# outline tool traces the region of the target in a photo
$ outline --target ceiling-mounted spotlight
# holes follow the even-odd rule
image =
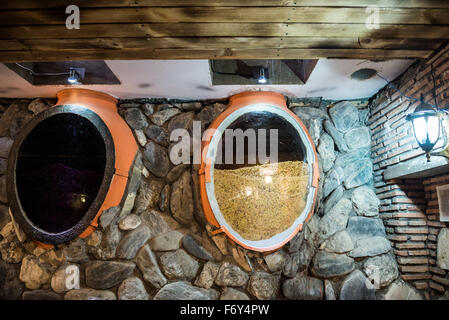
[[[74,68],[70,68],[69,75],[68,79],[67,79],[70,84],[78,84],[79,82],[79,76],[77,72]]]
[[[75,68],[71,67],[69,70],[69,75],[67,79],[68,82],[73,85],[77,84],[81,84],[81,80],[84,80],[85,68]]]
[[[259,70],[259,78],[258,76],[257,81],[259,84],[263,84],[267,83],[267,78],[265,74],[265,69],[264,67],[260,67]]]

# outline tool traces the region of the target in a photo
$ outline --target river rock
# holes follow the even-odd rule
[[[81,289],[77,290],[72,290],[66,293],[64,297],[65,300],[116,300],[116,297],[114,293],[108,290],[98,290],[86,288]]]
[[[213,258],[210,253],[205,250],[194,238],[188,235],[187,235],[182,238],[182,243],[183,247],[188,253],[197,258],[208,261],[213,260]]]
[[[144,103],[141,107],[141,109],[146,116],[148,117],[152,115],[154,113],[155,109],[155,105],[150,103]]]
[[[302,272],[306,270],[310,264],[314,255],[316,251],[314,246],[310,241],[306,240],[299,251],[298,260],[298,272]]]
[[[140,109],[136,108],[127,108],[124,113],[124,117],[129,126],[133,129],[138,130],[144,129],[148,124],[145,116]]]
[[[291,254],[290,254],[286,260],[286,261],[283,267],[283,273],[285,277],[289,278],[293,278],[296,274],[298,272],[299,266],[299,257],[300,253],[299,252],[295,252]]]
[[[380,201],[377,196],[371,188],[364,186],[362,186],[357,188],[353,191],[351,200],[353,204],[354,209],[358,215],[369,217],[373,217],[379,215],[379,209]]]
[[[216,300],[218,297],[218,292],[213,289],[206,289],[195,287],[188,283],[179,281],[165,285],[154,297],[154,300]]]
[[[147,138],[145,134],[142,130],[134,130],[134,131],[136,138],[137,142],[141,145],[140,146],[144,147],[147,143],[148,142]]]
[[[384,296],[385,301],[386,300],[423,300],[420,294],[417,290],[407,283],[402,280],[403,279],[398,279],[390,285],[387,291]]]
[[[1,137],[0,140],[0,157],[3,158],[8,158],[9,153],[11,148],[14,141],[11,138],[7,137]]]
[[[339,185],[330,195],[324,202],[322,206],[324,210],[324,214],[325,213],[331,210],[337,203],[339,201],[342,199],[344,193],[344,189],[342,185]]]
[[[7,170],[7,161],[8,163],[7,159],[3,158],[0,158],[0,174],[5,174]],[[1,225],[0,223],[0,227],[1,229]]]
[[[351,149],[365,148],[371,146],[371,137],[370,132],[368,127],[363,126],[361,127],[357,127],[349,130],[344,136],[345,141],[347,146]]]
[[[335,168],[330,170],[327,175],[324,182],[323,187],[323,195],[325,199],[332,191],[333,191],[344,182],[344,174],[343,170],[339,167]]]
[[[353,216],[349,218],[347,230],[351,236],[353,240],[357,240],[377,236],[386,237],[385,228],[381,220],[376,218],[370,218],[358,216]]]
[[[148,300],[149,296],[142,282],[139,278],[135,277],[130,277],[132,278],[125,279],[121,284],[118,289],[118,300]]]
[[[28,110],[32,112],[33,114],[37,114],[51,107],[40,98],[38,98],[33,100],[28,104]]]
[[[25,291],[22,296],[23,301],[24,300],[61,300],[61,296],[54,292],[46,290],[34,290],[30,291]]]
[[[299,106],[297,107],[293,107],[292,110],[300,119],[304,121],[308,121],[314,118],[319,118],[317,119],[324,120],[329,119],[327,112],[321,109],[316,107]]]
[[[169,209],[169,204],[170,196],[171,192],[170,185],[166,184],[164,187],[161,191],[160,195],[160,199],[158,205],[160,210],[163,211],[167,211],[168,207]]]
[[[121,207],[119,206],[115,206],[103,211],[99,219],[100,225],[103,229],[106,229],[110,224],[112,222],[117,218],[121,210]]]
[[[19,277],[20,280],[25,283],[25,286],[29,289],[38,289],[44,284],[50,281],[51,277],[51,270],[47,266],[39,264],[38,258],[29,255],[25,257],[22,261]]]
[[[279,250],[275,252],[265,256],[264,259],[270,271],[271,272],[281,271],[287,259],[288,255],[283,250]]]
[[[29,102],[25,100],[16,100],[11,104],[1,116],[0,121],[0,137],[9,136],[10,132],[12,123],[16,116],[20,115],[22,113],[27,113],[28,111],[28,104]]]
[[[171,169],[167,175],[166,180],[167,182],[171,184],[171,183],[175,182],[188,167],[188,165],[184,164],[179,164]]]
[[[165,177],[169,171],[170,163],[167,152],[165,149],[153,141],[149,141],[145,147],[144,152],[144,161],[143,159],[144,164],[151,173],[158,177]]]
[[[374,285],[376,289],[383,288],[387,286],[396,279],[397,279],[399,275],[398,268],[395,258],[390,254],[384,254],[378,256],[366,259],[363,263],[363,271],[367,277]]]
[[[148,209],[155,208],[158,204],[160,199],[160,195],[162,190],[164,186],[164,182],[160,179],[148,179],[144,178],[141,182],[141,185],[137,193],[134,205],[134,213],[139,215],[144,212]]]
[[[345,179],[344,185],[348,189],[354,188],[371,182],[373,178],[373,166],[371,160],[367,159],[360,159],[353,163],[351,167],[352,171]]]
[[[312,273],[319,277],[326,278],[330,278],[344,275],[349,273],[354,270],[355,264],[353,259],[343,254],[339,254],[331,253],[324,251],[318,251],[318,252],[313,259]]]
[[[201,126],[202,132],[206,129],[209,124],[228,107],[226,105],[218,103],[214,103],[216,104],[211,104],[204,107],[202,109],[195,117],[195,120],[200,121],[201,121]]]
[[[142,225],[137,228],[133,230],[128,232],[121,240],[117,248],[117,257],[121,259],[133,259],[136,255],[138,250],[149,240],[151,236],[150,229],[146,225]]]
[[[150,125],[145,129],[145,133],[147,137],[160,145],[164,146],[168,146],[170,142],[170,136],[168,132],[165,128],[154,125]]]
[[[351,201],[345,198],[341,198],[333,207],[333,208],[326,212],[320,222],[320,239],[324,240],[332,235],[337,232],[345,229],[347,225],[349,217],[352,207]]]
[[[0,300],[16,300],[20,298],[24,289],[24,284],[19,279],[19,273],[16,266],[17,265],[5,263],[4,261],[0,260]]]
[[[208,263],[204,264],[203,268],[200,274],[197,278],[194,285],[207,289],[211,288],[218,274],[219,269],[220,265],[217,264],[212,262],[206,262]]]
[[[267,300],[274,299],[277,289],[278,277],[268,273],[264,272],[254,272],[251,276],[248,283],[248,292],[260,300]]]
[[[5,225],[1,231],[0,236],[4,238],[0,241],[0,248],[1,258],[4,262],[11,263],[20,263],[24,255],[23,247],[21,243],[17,238],[15,231],[13,222],[11,221]]]
[[[332,284],[331,281],[330,281],[326,279],[324,282],[325,298],[325,300],[336,300],[336,297],[334,289]]]
[[[371,153],[370,148],[362,148],[358,149],[345,153],[340,153],[336,158],[335,163],[335,167],[340,167],[344,173],[345,179],[352,175],[356,169],[360,167],[361,165],[360,161],[365,160],[371,161],[370,158]]]
[[[338,131],[330,120],[326,120],[322,123],[324,124],[324,128],[328,134],[332,137],[337,148],[340,152],[345,152],[349,151],[349,149],[346,143],[342,134]]]
[[[171,106],[170,107],[165,109],[159,107],[159,111],[156,112],[150,115],[150,118],[153,123],[159,126],[163,126],[165,122],[181,112],[180,110]]]
[[[176,250],[180,248],[181,241],[183,237],[183,234],[177,231],[169,231],[169,232],[161,234],[160,234],[152,239],[150,243],[152,250],[157,251],[169,251]]]
[[[202,103],[200,102],[185,102],[180,104],[179,103],[179,108],[180,108],[185,111],[196,111],[194,112],[200,111],[202,107]]]
[[[169,122],[168,126],[168,130],[171,134],[174,130],[180,129],[184,130],[191,131],[192,127],[192,125],[195,114],[192,110],[191,112],[185,112],[178,115],[172,118]]]
[[[294,300],[323,300],[324,290],[323,281],[318,279],[302,275],[299,275],[294,278],[283,281],[282,290],[284,295],[287,299]]]
[[[330,170],[333,166],[336,157],[335,155],[334,148],[334,144],[333,140],[329,134],[323,133],[320,138],[319,140],[319,144],[317,148],[319,154],[320,154],[322,162],[321,163],[323,171],[326,172]]]
[[[252,272],[253,270],[252,264],[246,252],[240,247],[233,247],[231,251],[232,251],[232,255],[234,259],[241,268],[248,272]]]
[[[116,255],[116,251],[120,241],[121,237],[121,233],[116,222],[109,224],[102,234],[100,245],[97,247],[90,248],[90,250],[97,259],[102,260],[106,260],[113,259]]]
[[[321,245],[320,249],[324,250],[328,252],[339,253],[343,253],[348,252],[354,249],[354,244],[349,234],[345,229],[334,234],[329,238]]]
[[[344,101],[337,103],[332,107],[328,109],[331,118],[335,126],[340,132],[345,133],[350,129],[356,126],[359,122],[359,116],[357,108],[349,101]]]
[[[170,197],[170,206],[171,212],[174,218],[179,222],[183,224],[188,224],[192,221],[193,217],[193,205],[192,190],[190,182],[190,173],[185,170],[181,177],[177,181],[173,183],[171,196]]]
[[[107,261],[92,261],[87,263],[85,270],[86,284],[90,287],[96,289],[107,289],[113,287],[117,285],[130,276],[133,272],[135,268],[135,264],[131,262]]]
[[[218,274],[214,282],[219,286],[226,287],[226,286],[233,287],[240,287],[245,286],[248,281],[249,277],[240,267],[231,264],[225,261],[220,267]]]
[[[246,293],[243,292],[233,288],[227,287],[225,287],[220,297],[220,300],[250,300]]]
[[[12,120],[10,128],[10,135],[14,140],[16,137],[29,120],[33,119],[33,114],[29,112],[21,112],[17,114],[16,114]]]
[[[0,230],[1,230],[9,223],[12,222],[11,219],[9,212],[9,207],[8,207],[4,205],[0,204]],[[1,235],[1,231],[0,231],[0,235]]]
[[[340,293],[340,300],[374,300],[376,299],[374,286],[371,283],[363,274],[360,270],[355,270],[347,276],[343,282],[342,287]]]
[[[162,287],[167,283],[167,279],[161,271],[158,264],[156,256],[151,250],[149,246],[146,245],[140,249],[138,253],[135,261],[140,271],[142,272],[144,280],[150,284],[155,288],[158,289]]]
[[[140,217],[138,215],[134,214],[130,214],[120,221],[119,226],[120,229],[124,231],[134,230],[135,229],[140,226],[142,222]]]
[[[162,270],[167,278],[170,279],[188,280],[190,281],[195,278],[200,266],[198,262],[189,255],[182,249],[179,249],[173,252],[167,252],[161,255],[160,262]]]
[[[442,228],[439,233],[437,243],[437,266],[442,269],[447,270],[449,270],[449,229],[447,228]]]
[[[391,245],[389,241],[385,238],[380,236],[375,237],[367,238],[360,239],[356,241],[356,248],[349,253],[349,257],[350,256],[354,258],[374,256],[385,253],[391,250]]]
[[[143,223],[149,227],[151,233],[154,238],[162,234],[171,231],[170,227],[164,218],[162,213],[155,210],[144,211],[140,216],[142,223]]]
[[[79,277],[80,273],[78,265],[74,264],[66,264],[59,268],[53,275],[51,279],[51,287],[54,291],[58,293],[62,293],[66,292],[71,289],[79,289]],[[67,282],[69,282],[69,288],[67,288]]]

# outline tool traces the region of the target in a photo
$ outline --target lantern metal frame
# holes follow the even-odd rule
[[[414,112],[406,116],[406,120],[411,121],[415,139],[422,150],[426,153],[427,161],[430,162],[431,151],[435,146],[440,138],[441,124],[441,119],[445,113],[443,110],[445,109],[437,109],[432,106],[424,101],[423,97],[422,95],[420,101],[421,101],[420,105],[416,108]],[[420,118],[425,118],[426,123],[430,117],[438,117],[438,127],[437,129],[438,135],[434,141],[430,141],[429,133],[430,132],[426,131],[426,138],[424,142],[419,141],[416,134],[415,124],[414,121]],[[431,154],[434,155],[440,155],[438,154]]]

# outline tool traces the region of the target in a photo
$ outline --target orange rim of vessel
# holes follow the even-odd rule
[[[312,204],[304,222],[308,222],[313,215],[318,191],[319,177],[318,158],[313,140],[304,124],[292,111],[287,108],[285,97],[281,94],[272,92],[244,92],[231,97],[227,109],[218,116],[211,124],[208,129],[214,130],[207,130],[202,142],[201,165],[199,170],[200,190],[201,201],[204,213],[208,222],[217,228],[212,234],[224,233],[232,241],[249,250],[263,252],[269,252],[277,250],[287,243],[303,228],[303,224],[299,224],[293,232],[281,242],[273,246],[262,248],[251,246],[237,239],[224,225],[220,225],[216,218],[207,196],[206,186],[211,180],[211,175],[213,168],[211,165],[211,159],[206,159],[206,155],[212,138],[216,130],[225,119],[237,110],[250,105],[259,104],[264,104],[277,107],[288,113],[298,123],[308,139],[314,155],[312,183],[311,185],[315,190]]]

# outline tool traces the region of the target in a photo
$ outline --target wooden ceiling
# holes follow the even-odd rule
[[[428,58],[449,36],[449,0],[252,0],[124,0],[2,0],[0,14],[0,62],[108,59],[289,59],[338,58],[381,60],[397,58]],[[67,29],[65,7],[72,4],[80,7],[81,29]],[[368,15],[365,8],[370,5],[380,6],[380,29],[368,29],[365,24]]]

